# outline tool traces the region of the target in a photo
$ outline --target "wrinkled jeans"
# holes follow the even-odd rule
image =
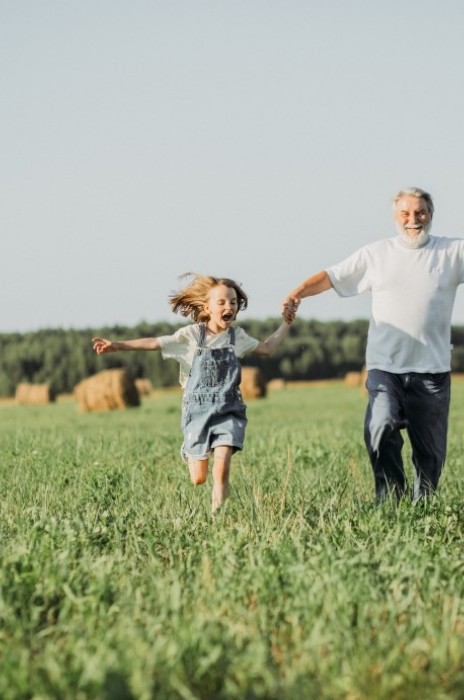
[[[364,438],[374,475],[376,499],[380,502],[391,494],[399,498],[406,492],[407,485],[402,456],[403,438],[400,430],[406,429],[411,444],[414,469],[413,499],[416,500],[436,490],[445,460],[446,451],[450,394],[450,373],[416,373],[394,374],[380,370],[369,370],[366,382],[369,398],[365,417]]]

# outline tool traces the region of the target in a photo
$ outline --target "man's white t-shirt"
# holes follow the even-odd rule
[[[335,290],[341,296],[351,296],[370,291],[372,295],[372,302],[366,354],[366,369],[379,369],[394,373],[417,372],[436,373],[450,370],[451,346],[450,342],[452,310],[458,285],[464,282],[464,239],[448,238],[431,236],[427,244],[417,249],[408,248],[401,241],[400,237],[396,236],[366,245],[340,263],[326,269]]]
[[[200,324],[192,324],[181,328],[171,335],[159,337],[162,355],[164,359],[174,359],[178,361],[180,366],[179,381],[182,387],[185,388],[195,353],[197,348],[200,335]],[[241,327],[234,327],[235,333],[235,340],[234,347],[235,353],[238,358],[242,357],[247,353],[254,351],[260,341],[250,336]],[[221,348],[229,345],[229,335],[228,330],[218,334],[207,336],[204,342],[205,346],[209,348]]]

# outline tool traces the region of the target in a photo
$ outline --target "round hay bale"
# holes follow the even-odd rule
[[[149,379],[145,378],[136,378],[135,381],[135,385],[137,389],[140,396],[149,396],[153,391],[153,387],[152,383]]]
[[[344,379],[345,385],[351,388],[356,388],[360,386],[361,382],[361,372],[360,372],[350,371],[352,372],[347,372]]]
[[[242,373],[240,388],[241,393],[244,400],[259,398],[264,398],[266,395],[266,383],[260,369],[256,367],[246,366],[242,368]]]
[[[80,382],[74,389],[74,395],[78,403],[79,409],[84,412],[105,411],[140,406],[140,395],[133,380],[126,368],[119,368],[102,371]]]
[[[281,378],[275,378],[273,379],[268,381],[267,384],[267,389],[272,390],[282,390],[286,388],[286,383],[285,379]]]
[[[44,405],[55,401],[56,397],[49,383],[39,384],[35,384],[23,382],[17,385],[15,395],[15,402],[19,405]]]
[[[363,366],[361,373],[360,383],[361,389],[363,396],[368,396],[368,392],[366,386],[367,376],[368,372],[367,371],[366,366]]]

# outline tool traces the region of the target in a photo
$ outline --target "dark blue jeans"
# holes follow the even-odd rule
[[[406,429],[411,444],[414,473],[413,499],[417,499],[436,490],[443,466],[445,461],[450,397],[450,373],[415,373],[395,374],[375,369],[369,371],[366,382],[369,398],[365,418],[364,437],[374,475],[376,499],[381,501],[390,494],[401,497],[408,488],[402,457],[403,438],[400,430]]]

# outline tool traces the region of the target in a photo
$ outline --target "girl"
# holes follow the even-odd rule
[[[263,356],[270,355],[286,336],[290,323],[284,322],[269,338],[261,342],[245,333],[243,329],[232,326],[239,311],[247,307],[248,297],[239,285],[231,279],[189,274],[190,279],[184,288],[169,297],[172,310],[192,319],[194,323],[181,328],[172,335],[123,341],[113,341],[98,337],[93,339],[93,348],[99,354],[121,351],[160,350],[164,359],[175,358],[180,364],[180,383],[184,390],[182,409],[182,429],[184,442],[181,451],[182,458],[187,462],[192,482],[196,485],[205,484],[211,450],[214,454],[213,469],[212,514],[216,513],[228,495],[231,458],[235,451],[242,449],[247,420],[246,407],[240,394],[241,369],[238,359],[250,351]]]

